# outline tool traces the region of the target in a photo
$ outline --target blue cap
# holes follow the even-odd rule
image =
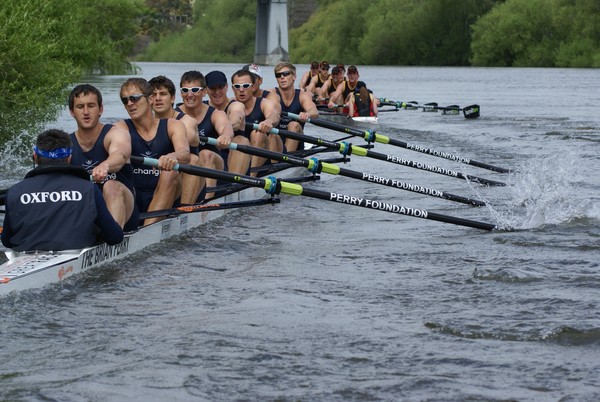
[[[219,71],[210,71],[205,77],[206,82],[206,86],[209,88],[217,86],[224,86],[228,83],[226,75],[223,72]]]

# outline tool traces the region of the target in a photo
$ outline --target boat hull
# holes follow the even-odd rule
[[[6,251],[8,261],[0,266],[0,296],[6,295],[13,292],[42,287],[49,284],[60,282],[72,276],[107,263],[124,258],[149,246],[178,235],[216,219],[227,213],[231,209],[212,209],[214,210],[192,212],[170,217],[126,235],[121,243],[111,246],[104,243],[80,250],[64,251],[52,253],[42,252],[37,253],[33,252],[22,253],[13,251]],[[210,205],[224,203],[255,200],[266,196],[263,188],[250,187],[211,201]],[[291,176],[293,172],[301,172],[301,168],[293,168],[285,170],[283,176]]]

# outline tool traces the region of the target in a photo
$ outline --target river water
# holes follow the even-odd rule
[[[353,155],[349,168],[486,201],[489,206],[478,208],[337,176],[324,177],[311,187],[489,223],[514,229],[487,231],[300,197],[283,196],[281,204],[234,212],[215,223],[121,261],[45,289],[10,296],[1,300],[0,400],[115,401],[213,400],[346,401],[398,400],[417,401],[591,401],[600,400],[600,178],[600,70],[370,67],[359,67],[360,74],[378,96],[396,100],[482,106],[480,119],[405,110],[380,114],[379,133],[404,141],[514,170],[510,174],[502,174],[384,144],[375,144],[376,151],[507,183],[507,187],[481,187],[470,182]],[[238,65],[141,63],[141,75],[147,78],[164,73],[177,83],[182,72],[195,68],[205,73],[218,67],[230,75]],[[105,94],[105,121],[113,121],[127,116],[118,99],[118,88],[126,77],[90,77]],[[30,165],[10,155],[22,147],[18,140],[3,153],[2,187],[16,181]],[[333,140],[341,133],[309,125],[306,133]],[[75,129],[67,111],[51,127]],[[269,68],[264,67],[266,88],[276,84]]]

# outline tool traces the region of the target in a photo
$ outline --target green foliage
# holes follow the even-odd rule
[[[472,61],[474,65],[488,66],[569,67],[600,67],[600,6],[597,1],[585,0],[507,0],[479,19],[473,28]]]
[[[73,0],[49,0],[41,2],[34,0],[23,0],[18,2],[0,2],[0,13],[2,20],[0,28],[0,90],[3,95],[0,99],[0,141],[3,142],[25,131],[35,132],[47,121],[55,117],[57,112],[65,101],[65,92],[68,85],[78,80],[83,73],[93,71],[101,72],[124,71],[130,66],[125,60],[133,45],[131,34],[136,32],[135,18],[139,2],[131,0],[103,0],[88,4]]]
[[[193,27],[185,31],[163,36],[159,42],[152,43],[138,58],[138,60],[153,61],[196,62],[206,61],[217,62],[247,62],[253,59],[254,50],[256,2],[244,0],[223,0],[207,4],[203,2],[196,2],[194,9],[194,17],[195,23]]]
[[[314,60],[327,60],[337,63],[362,63],[358,49],[367,27],[365,19],[365,11],[369,6],[362,0],[346,0],[342,1],[323,1],[324,7],[312,16],[309,21],[302,26],[290,31],[290,52],[293,63],[309,63]]]
[[[308,62],[314,59],[328,59],[367,64],[442,65],[465,65],[469,63],[470,40],[470,25],[482,14],[489,10],[495,2],[488,0],[463,0],[459,2],[451,0],[375,0],[370,2],[348,0],[344,1],[322,1],[323,8],[312,16],[306,24],[291,32],[291,53],[295,62]]]

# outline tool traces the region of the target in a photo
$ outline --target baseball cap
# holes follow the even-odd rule
[[[340,68],[336,66],[337,67],[333,67],[331,73],[333,74],[337,74],[341,73],[341,72]]]
[[[205,77],[207,87],[209,88],[217,86],[223,86],[227,85],[227,78],[225,74],[223,72],[219,71],[210,71]]]
[[[311,69],[318,69],[319,67],[319,62],[315,61],[314,60],[311,64]]]
[[[259,66],[255,64],[247,64],[242,67],[242,70],[249,71],[254,74],[260,78],[262,78],[262,75],[261,70]]]
[[[329,64],[327,61],[322,61],[320,65],[320,68],[323,70],[329,70],[330,65]]]
[[[358,73],[358,71],[356,67],[357,66],[352,65],[350,67],[349,65],[347,72],[350,73]]]
[[[337,67],[342,71],[345,71],[345,67],[344,64],[340,63],[338,65],[337,63]]]

